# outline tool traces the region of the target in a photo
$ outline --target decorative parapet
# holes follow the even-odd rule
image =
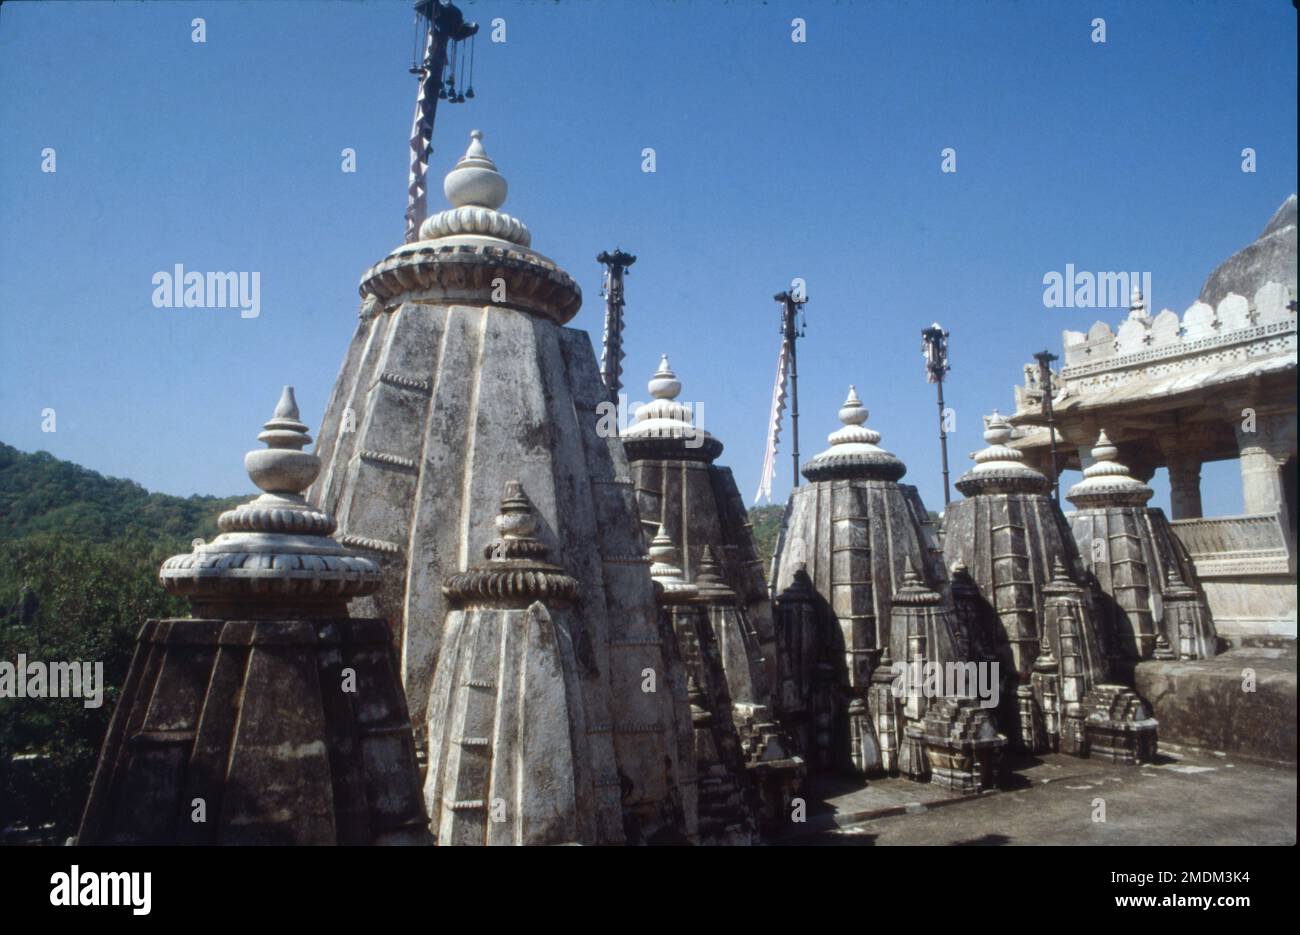
[[[1234,293],[1226,296],[1214,307],[1199,301],[1188,308],[1181,317],[1167,308],[1152,318],[1142,308],[1140,314],[1130,315],[1114,332],[1106,322],[1096,321],[1087,333],[1068,331],[1063,333],[1063,365],[1054,387],[1058,404],[1068,398],[1113,390],[1118,387],[1188,372],[1217,369],[1246,361],[1289,353],[1294,361],[1297,348],[1297,320],[1294,288],[1278,282],[1269,282],[1256,291],[1253,301]],[[1042,396],[1035,365],[1025,365],[1025,383],[1015,389],[1017,413],[1040,409]]]
[[[1246,575],[1295,575],[1295,557],[1289,548],[1287,533],[1280,513],[1176,520],[1170,524],[1175,534],[1190,554],[1200,578],[1216,578]]]

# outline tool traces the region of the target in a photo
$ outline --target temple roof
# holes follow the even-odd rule
[[[1251,297],[1261,287],[1271,281],[1288,284],[1294,289],[1297,283],[1297,196],[1293,193],[1279,207],[1257,239],[1231,256],[1210,274],[1201,290],[1199,301],[1215,306],[1230,293]]]

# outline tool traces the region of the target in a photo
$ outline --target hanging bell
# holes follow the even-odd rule
[[[445,85],[440,85],[438,92],[438,98],[444,100],[448,98],[447,90]]]
[[[475,93],[471,85],[466,91],[464,97],[469,99],[473,99],[475,97]]]

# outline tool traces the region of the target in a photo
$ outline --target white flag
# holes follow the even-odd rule
[[[788,358],[788,342],[783,340],[780,348],[775,385],[773,389],[769,431],[759,486],[755,499],[755,505],[765,497],[769,503],[771,499],[771,488],[774,472],[783,412],[785,407]]]

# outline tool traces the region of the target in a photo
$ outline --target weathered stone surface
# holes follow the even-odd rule
[[[1217,639],[1208,605],[1198,588],[1195,566],[1172,533],[1162,510],[1145,507],[1152,494],[1150,487],[1130,476],[1128,467],[1117,460],[1117,450],[1102,431],[1092,451],[1093,464],[1084,471],[1084,479],[1065,495],[1079,509],[1068,517],[1081,559],[1101,588],[1110,631],[1117,637],[1116,654],[1129,660],[1153,658],[1162,652],[1175,658],[1204,658],[1217,653]]]
[[[998,732],[989,711],[977,707],[969,699],[945,698],[931,706],[924,719],[923,737],[929,764],[931,782],[961,793],[977,792],[997,787],[1000,778],[1006,738]]]
[[[583,599],[553,625],[567,628],[584,675],[578,683],[588,723],[591,772],[599,783],[622,781],[623,822],[599,828],[600,840],[618,840],[630,826],[641,840],[690,831],[675,824],[683,813],[679,751],[690,730],[671,691],[642,692],[643,670],[654,670],[661,685],[685,684],[662,639],[626,459],[619,439],[598,435],[596,406],[606,398],[587,335],[560,327],[580,306],[580,291],[568,275],[524,243],[524,235],[491,205],[455,205],[458,219],[471,207],[471,229],[429,218],[421,241],[399,248],[363,277],[362,294],[371,311],[348,352],[321,433],[319,452],[326,467],[311,497],[338,515],[341,540],[379,560],[385,583],[374,596],[356,603],[361,612],[389,619],[398,632],[404,683],[417,726],[422,732],[450,604],[441,589],[449,577],[470,567],[480,544],[490,541],[500,493],[507,480],[522,483],[541,521],[537,537],[579,586]],[[463,164],[488,172],[480,140],[475,139]]]
[[[1294,765],[1297,759],[1297,684],[1295,642],[1289,641],[1286,648],[1259,648],[1235,649],[1210,659],[1141,662],[1135,669],[1135,686],[1140,695],[1150,701],[1154,715],[1160,722],[1161,742]]]
[[[420,795],[415,746],[386,621],[345,617],[346,597],[371,593],[379,584],[378,566],[327,537],[336,525],[331,515],[309,508],[301,494],[319,471],[319,460],[300,450],[309,440],[288,387],[260,438],[269,445],[245,458],[251,478],[266,492],[251,503],[221,515],[218,539],[164,563],[159,579],[170,592],[189,596],[193,607],[210,618],[149,621],[142,627],[128,677],[105,740],[78,838],[81,844],[420,844],[430,842]]]
[[[1047,479],[1024,464],[1024,453],[1008,446],[1011,426],[995,412],[986,422],[987,447],[974,455],[976,466],[955,484],[967,499],[950,504],[945,516],[945,558],[961,572],[961,586],[953,590],[964,605],[961,614],[977,631],[995,630],[994,650],[1003,675],[998,721],[1012,744],[1036,753],[1056,750],[1086,756],[1090,742],[1084,727],[1092,692],[1113,679],[1111,662],[1118,645],[1101,605],[1100,594],[1087,575],[1063,513],[1048,492]]]
[[[637,410],[636,420],[621,437],[629,462],[642,524],[647,540],[662,526],[670,538],[681,547],[683,572],[689,581],[698,575],[704,548],[712,549],[723,581],[735,594],[756,640],[765,682],[757,690],[768,693],[775,679],[776,659],[770,596],[744,505],[730,469],[714,463],[724,448],[721,442],[694,424],[692,410],[675,400],[682,389],[665,356],[648,386],[653,401]],[[750,703],[769,703],[763,698],[738,694],[737,700]]]
[[[1024,385],[1016,388],[1015,436],[1009,443],[1024,452],[1039,471],[1089,468],[1090,453],[1102,425],[1139,480],[1149,479],[1160,466],[1169,470],[1171,528],[1187,549],[1219,636],[1237,645],[1296,637],[1296,372],[1297,360],[1295,195],[1290,196],[1274,216],[1259,239],[1224,262],[1207,280],[1199,299],[1180,316],[1168,308],[1151,318],[1140,290],[1135,291],[1128,318],[1115,330],[1099,320],[1086,332],[1064,332],[1061,370],[1045,386],[1036,366],[1026,364]],[[1200,489],[1202,464],[1229,459],[1240,461],[1242,506],[1234,515],[1204,518]],[[1051,396],[1051,429],[1046,401]]]
[[[925,659],[941,664],[962,659],[957,616],[950,598],[946,569],[915,488],[898,484],[906,469],[899,459],[878,446],[880,434],[864,426],[868,414],[852,389],[839,414],[844,426],[830,435],[831,447],[802,468],[811,483],[793,492],[774,561],[780,687],[781,715],[806,744],[807,755],[816,764],[874,773],[898,769],[897,752],[905,739],[906,715],[900,712],[889,686],[895,678],[891,666],[909,659],[909,635],[904,625],[894,625],[894,601],[910,569],[921,585],[938,593],[937,610],[924,619]]]
[[[635,422],[622,436],[633,476],[642,523],[648,537],[653,529],[668,542],[684,541],[683,563],[695,589],[694,601],[701,609],[720,657],[730,708],[709,711],[712,718],[729,717],[739,732],[747,766],[759,791],[760,818],[765,829],[780,823],[788,813],[786,806],[803,773],[803,761],[796,756],[793,743],[776,721],[771,691],[776,659],[770,600],[740,495],[729,470],[713,465],[723,444],[693,424],[692,409],[676,401],[682,386],[664,355],[648,386],[653,401],[637,409]],[[707,679],[698,675],[696,684],[707,686]]]
[[[1256,240],[1227,259],[1209,275],[1200,293],[1200,301],[1213,306],[1230,294],[1253,295],[1257,289],[1269,282],[1289,283],[1294,291],[1296,285],[1297,225],[1297,197],[1293,193],[1280,206]]]
[[[734,709],[716,633],[709,617],[708,605],[699,601],[699,587],[684,580],[677,548],[662,526],[650,544],[651,568],[662,620],[676,641],[687,674],[689,714],[693,730],[692,752],[698,808],[698,842],[705,844],[752,844],[758,841],[761,800],[747,769],[746,755],[733,715]]]
[[[337,618],[229,620],[185,618],[147,622],[140,632],[135,656],[105,742],[78,838],[80,844],[429,844],[411,729],[393,655],[390,632],[384,620]]]
[[[496,523],[500,534],[485,550],[486,561],[450,578],[445,591],[451,603],[428,706],[428,763],[424,799],[439,845],[511,844],[622,843],[624,839],[617,774],[594,772],[590,737],[593,719],[585,709],[581,683],[584,675],[571,637],[574,607],[581,599],[578,582],[550,562],[547,547],[535,537],[539,522],[521,485],[510,483]]]

